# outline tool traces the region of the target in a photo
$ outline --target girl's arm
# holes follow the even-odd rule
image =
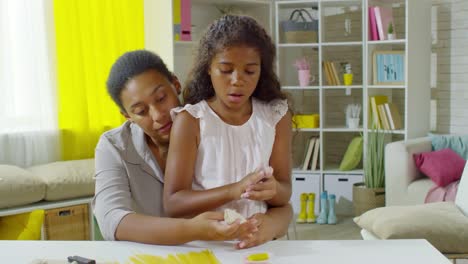
[[[248,185],[257,182],[264,176],[258,173],[254,173],[249,176],[245,177],[242,181],[207,190],[192,190],[192,181],[194,176],[198,147],[200,136],[199,121],[187,112],[181,112],[174,121],[170,137],[170,142],[168,155],[166,164],[164,194],[164,208],[166,213],[172,217],[179,217],[190,216],[217,208],[228,202],[239,199],[242,193]]]
[[[276,206],[281,206],[285,205],[289,202],[291,194],[291,182],[292,158],[291,154],[292,152],[291,148],[292,130],[291,123],[292,125],[291,114],[289,110],[276,125],[276,134],[271,156],[270,159],[270,165],[273,169],[273,174],[276,181],[276,195],[271,199],[266,201],[269,205]]]

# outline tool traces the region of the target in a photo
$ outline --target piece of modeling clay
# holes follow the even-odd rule
[[[227,224],[231,224],[233,223],[238,219],[240,219],[240,222],[241,224],[247,221],[246,220],[244,217],[234,210],[230,209],[225,209],[224,214],[224,220]]]

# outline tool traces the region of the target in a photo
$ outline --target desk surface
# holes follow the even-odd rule
[[[439,264],[452,263],[425,240],[377,240],[371,241],[357,240],[315,241],[297,240],[295,241],[273,241],[252,249],[240,250],[234,250],[232,242],[194,242],[180,246],[158,246],[127,242],[93,241],[0,241],[0,263],[30,263],[35,259],[65,259],[71,255],[77,255],[102,261],[116,261],[120,263],[125,263],[129,256],[137,254],[148,254],[162,256],[167,256],[168,254],[200,251],[207,248],[212,250],[221,263],[242,263],[242,257],[249,253],[266,251],[273,253],[273,263],[285,263],[289,264],[298,263],[356,263],[363,264],[370,263],[393,264],[414,263]]]

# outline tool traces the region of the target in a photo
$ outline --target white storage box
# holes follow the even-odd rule
[[[320,174],[305,171],[303,172],[297,171],[293,171],[292,178],[292,188],[291,203],[293,207],[294,213],[297,214],[300,212],[300,197],[301,193],[315,193],[315,213],[318,214],[319,212],[319,207],[320,185]]]
[[[354,214],[353,210],[352,197],[353,184],[359,182],[363,181],[363,174],[324,174],[324,190],[328,191],[328,194],[335,194],[336,196],[335,213],[339,215],[352,215]]]

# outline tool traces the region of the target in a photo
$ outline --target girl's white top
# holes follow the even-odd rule
[[[202,101],[194,105],[190,104],[170,110],[173,121],[178,112],[186,111],[199,120],[200,128],[200,140],[195,168],[195,174],[192,185],[193,190],[205,190],[237,182],[250,173],[261,166],[268,166],[275,138],[276,123],[286,114],[288,107],[286,100],[277,100],[267,103],[252,98],[252,114],[247,122],[238,126],[227,124],[210,108],[206,101]],[[227,208],[234,209],[246,218],[256,213],[266,213],[267,206],[265,202],[241,199],[230,202],[216,210],[222,211]]]

